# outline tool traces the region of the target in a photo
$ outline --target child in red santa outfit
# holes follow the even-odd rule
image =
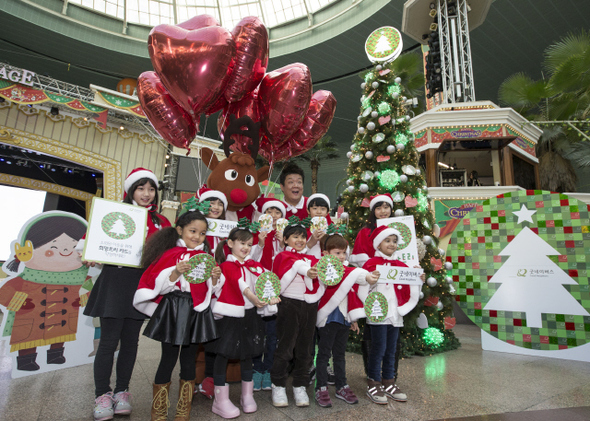
[[[133,298],[143,272],[140,268],[109,265],[103,265],[102,270],[91,292],[84,314],[88,316],[100,318],[101,335],[94,363],[95,401],[94,420],[110,420],[115,415],[129,415],[132,410],[128,388],[136,358],[140,331],[146,316],[133,308]],[[148,208],[147,227],[147,239],[163,228],[172,226],[163,215],[156,213],[158,202],[158,179],[152,171],[144,168],[136,168],[125,178],[123,203]],[[120,343],[120,347],[116,367],[116,384],[113,391],[110,386],[115,351]],[[82,251],[84,239],[78,245],[76,249]],[[95,262],[83,262],[88,266],[94,266]]]
[[[358,403],[358,399],[348,385],[346,380],[345,353],[350,330],[359,332],[357,320],[365,316],[362,302],[358,295],[358,287],[362,285],[366,286],[375,284],[378,279],[378,272],[370,273],[361,268],[349,267],[346,258],[348,243],[339,233],[331,233],[335,231],[329,228],[327,237],[322,241],[323,255],[333,255],[344,264],[344,274],[339,283],[326,287],[322,297],[319,302],[316,326],[318,327],[319,341],[316,363],[316,387],[315,398],[317,403],[322,407],[331,407],[332,403],[328,391],[328,363],[331,356],[333,356],[333,361],[336,391],[335,396],[350,404]]]
[[[370,329],[371,345],[368,357],[368,375],[367,396],[376,404],[387,404],[387,396],[397,401],[406,401],[407,397],[396,384],[395,357],[400,328],[403,327],[403,316],[410,312],[418,303],[420,291],[420,287],[416,285],[398,285],[387,283],[378,283],[368,288],[362,287],[359,292],[364,302],[370,292],[377,292],[383,294],[387,302],[388,311],[383,320],[379,322],[371,320],[368,316],[366,329]],[[405,263],[395,259],[394,255],[401,235],[397,230],[384,225],[374,230],[370,238],[376,254],[364,264],[363,269],[371,272],[375,271],[377,265],[408,267]],[[420,278],[424,283],[424,273]]]
[[[264,347],[264,324],[257,310],[268,305],[254,294],[257,277],[266,271],[261,264],[251,259],[250,254],[254,237],[250,231],[251,225],[246,219],[239,221],[239,226],[231,231],[227,240],[227,244],[232,253],[226,258],[222,248],[224,242],[220,243],[216,256],[217,261],[221,266],[221,278],[216,288],[217,299],[211,306],[217,320],[217,328],[220,333],[220,338],[206,345],[206,351],[215,353],[214,375],[215,395],[212,410],[215,414],[227,419],[238,417],[241,411],[229,400],[229,386],[226,382],[226,374],[228,359],[239,359],[241,367],[242,390],[240,403],[245,414],[257,411],[257,406],[253,396],[253,385],[252,376],[253,372],[252,357],[262,354]],[[272,306],[281,301],[278,297],[273,297],[268,304]]]
[[[223,221],[226,219],[226,213],[228,202],[225,194],[220,191],[209,189],[204,185],[196,193],[199,203],[209,203],[209,209],[205,216],[208,219],[213,219]],[[224,238],[207,235],[207,241],[211,250],[213,256],[218,245]]]
[[[271,371],[273,406],[282,407],[288,406],[286,391],[289,364],[294,358],[293,374],[293,392],[297,406],[309,406],[309,400],[306,389],[309,384],[309,374],[313,359],[312,354],[313,340],[317,315],[318,302],[325,287],[317,280],[317,259],[306,253],[307,234],[305,226],[298,222],[295,216],[283,233],[283,238],[286,248],[275,259],[273,266],[273,272],[279,277],[281,284],[281,302],[277,316],[277,337],[278,343]]]
[[[188,261],[191,257],[205,253],[203,249],[206,241],[207,221],[201,211],[187,211],[178,218],[175,228],[168,228],[155,235],[146,245],[142,260],[145,265],[150,264],[141,279],[134,300],[134,307],[151,318],[144,331],[144,335],[161,342],[162,353],[154,381],[151,420],[166,419],[169,405],[168,399],[171,375],[180,355],[180,388],[175,420],[189,420],[194,387],[196,358],[198,344],[213,340],[218,336],[213,315],[210,308],[211,291],[221,275],[219,267],[212,268],[210,279],[197,284],[185,276],[192,266]]]
[[[328,225],[332,223],[329,213],[330,209],[330,200],[325,194],[319,193],[314,193],[307,200],[307,206],[309,218],[320,217],[326,218],[326,229]],[[320,240],[326,235],[326,230],[318,229],[312,233],[310,229],[308,229],[308,244],[307,242],[308,253],[319,259],[322,255],[320,244]]]
[[[393,201],[391,195],[387,194],[383,194],[371,197],[369,206],[370,214],[366,226],[359,231],[355,240],[352,252],[349,257],[350,263],[358,267],[363,267],[366,261],[373,257],[375,252],[370,237],[372,233],[377,227],[377,220],[381,219],[390,218],[392,215]]]

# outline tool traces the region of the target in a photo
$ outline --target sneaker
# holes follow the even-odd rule
[[[114,418],[113,400],[113,396],[112,392],[109,392],[100,396],[95,399],[95,406],[93,411],[94,421],[100,421],[110,420]]]
[[[203,395],[209,399],[213,399],[214,395],[214,382],[212,377],[206,377],[199,386],[199,392]]]
[[[314,366],[312,366],[309,372],[309,385],[312,385],[314,382],[316,378],[316,367]]]
[[[268,371],[263,373],[262,382],[262,390],[267,391],[273,390],[272,389],[272,385],[270,371],[269,373]]]
[[[377,404],[387,404],[387,397],[383,391],[383,387],[381,383],[370,379],[368,379],[367,384],[367,395],[371,401]]]
[[[295,401],[296,406],[301,407],[309,406],[309,398],[307,394],[306,388],[305,386],[301,386],[299,387],[293,387],[293,390]]]
[[[337,390],[335,394],[336,398],[343,399],[346,403],[350,404],[354,404],[358,403],[358,398],[350,388],[347,384],[340,389]]]
[[[383,389],[384,393],[392,399],[399,402],[407,402],[407,395],[401,391],[401,389],[395,384],[393,379],[391,380],[383,380]]]
[[[253,385],[253,390],[256,391],[260,391],[262,388],[263,374],[255,370],[253,372],[253,379],[252,377]]]
[[[328,366],[327,369],[328,377],[327,384],[330,385],[335,385],[335,375],[334,370],[332,366]]]
[[[284,387],[276,386],[272,383],[272,400],[273,406],[278,407],[287,407],[288,405],[288,399],[286,393],[286,388]]]
[[[315,395],[315,399],[318,405],[325,408],[332,407],[332,402],[329,395],[328,389],[325,385],[319,388],[321,389],[316,390]]]
[[[132,407],[130,403],[131,395],[128,391],[117,392],[113,397],[114,405],[114,414],[119,415],[127,415],[131,413]]]

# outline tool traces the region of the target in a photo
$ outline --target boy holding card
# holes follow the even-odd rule
[[[316,325],[319,333],[319,345],[316,363],[316,372],[317,376],[315,398],[317,403],[322,407],[331,407],[332,403],[328,391],[328,360],[333,356],[336,392],[334,396],[350,404],[358,403],[358,399],[346,382],[345,357],[345,352],[350,330],[359,331],[357,320],[364,316],[363,304],[358,295],[358,285],[374,285],[379,277],[377,272],[370,273],[363,269],[347,266],[346,253],[348,246],[347,240],[337,233],[323,237],[322,243],[324,256],[333,256],[344,265],[344,272],[341,280],[336,279],[334,284],[326,279],[328,284],[322,297],[319,302]]]
[[[320,240],[325,236],[328,225],[332,223],[330,216],[329,217],[330,203],[329,199],[325,194],[317,193],[312,195],[308,198],[307,205],[308,213],[311,220],[311,226],[308,231],[308,244],[307,242],[308,253],[319,259],[321,257]]]
[[[415,307],[419,299],[420,289],[419,285],[397,285],[379,282],[369,288],[363,287],[359,291],[364,303],[371,302],[375,304],[367,314],[367,324],[366,328],[370,329],[372,341],[368,361],[368,376],[367,395],[375,404],[387,404],[387,397],[400,402],[406,401],[407,397],[396,384],[395,357],[400,328],[403,327],[403,317]],[[380,226],[372,232],[370,238],[376,254],[364,264],[363,269],[373,272],[378,265],[407,267],[406,263],[393,259],[401,235],[398,231],[387,226]],[[420,278],[424,283],[424,274]]]
[[[253,247],[251,255],[253,259],[258,261],[268,270],[272,270],[272,263],[277,254],[283,251],[284,247],[282,239],[282,235],[285,225],[281,226],[281,222],[285,221],[286,209],[286,205],[278,199],[261,197],[256,202],[257,207],[262,214],[258,221],[260,224],[260,231],[258,234],[258,242]],[[276,226],[279,221],[279,227]]]

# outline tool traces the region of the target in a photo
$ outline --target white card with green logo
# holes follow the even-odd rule
[[[398,248],[394,255],[394,258],[403,262],[408,266],[412,267],[420,264],[418,253],[414,218],[411,214],[406,216],[378,219],[376,225],[379,226],[386,225],[399,231],[402,237],[398,241]]]
[[[123,266],[139,267],[147,230],[147,221],[148,213],[146,208],[95,197],[92,203],[82,260],[87,261]]]
[[[420,268],[412,268],[395,266],[381,265],[377,265],[376,270],[381,274],[377,282],[383,284],[388,283],[406,285],[422,285],[423,283],[420,277],[424,272],[424,270]]]
[[[233,221],[229,221],[220,219],[215,219],[207,218],[208,224],[208,229],[206,235],[211,236],[224,238],[228,237],[230,232],[233,228],[237,227],[237,222]]]

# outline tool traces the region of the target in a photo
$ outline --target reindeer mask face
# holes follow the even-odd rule
[[[269,167],[265,166],[256,171],[254,158],[258,155],[260,123],[254,123],[248,116],[237,119],[231,114],[229,126],[224,134],[224,151],[227,158],[219,162],[212,149],[202,148],[200,154],[203,161],[212,172],[207,179],[207,187],[223,192],[228,199],[228,211],[237,211],[253,203],[261,193],[258,183],[267,180],[269,175]],[[234,142],[231,135],[240,135],[250,138],[251,142],[248,148],[252,154],[248,155],[238,152],[230,153],[230,147]]]

